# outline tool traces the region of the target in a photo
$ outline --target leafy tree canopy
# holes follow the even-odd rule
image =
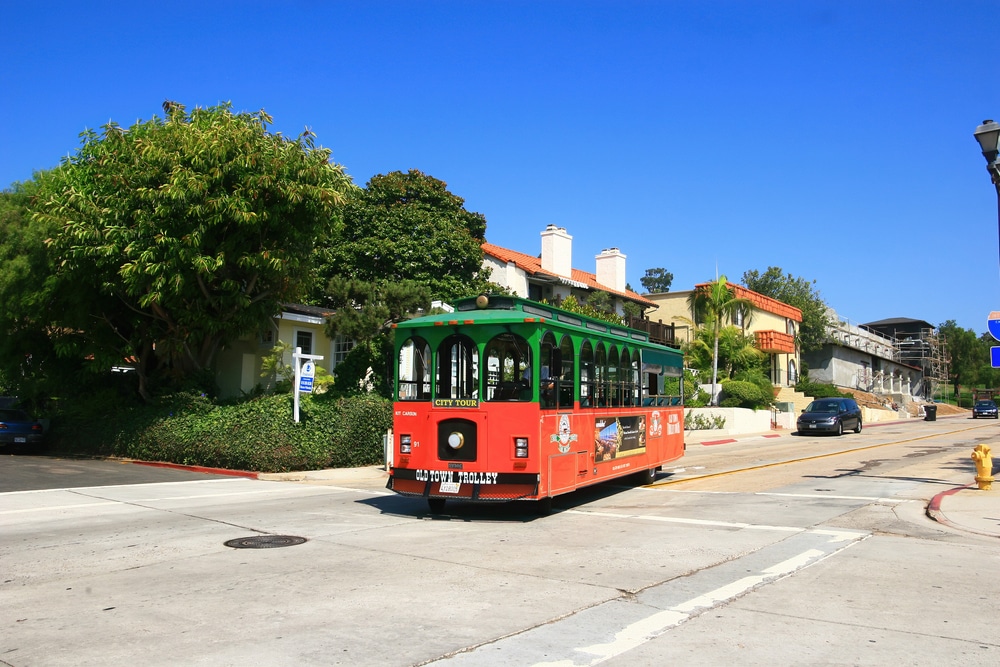
[[[464,200],[448,191],[444,182],[416,170],[374,176],[363,188],[353,193],[344,210],[344,225],[340,234],[328,244],[318,250],[320,279],[318,287],[326,287],[331,279],[338,276],[378,285],[402,281],[411,281],[428,286],[432,297],[446,301],[487,290],[486,276],[481,275],[486,224],[484,215],[465,210]],[[333,305],[320,290],[313,293],[313,302],[324,305]]]
[[[38,173],[33,181],[15,184],[0,194],[0,303],[4,304],[0,312],[0,394],[16,395],[29,404],[36,404],[79,370],[75,365],[61,364],[55,352],[61,340],[74,337],[75,332],[52,326],[51,312],[59,312],[72,304],[59,304],[52,279],[55,269],[44,242],[56,229],[31,222],[31,207],[45,173]]]
[[[946,341],[946,347],[950,360],[948,367],[950,380],[953,385],[956,396],[960,394],[962,386],[970,387],[976,384],[984,361],[989,359],[989,346],[983,339],[979,338],[973,330],[960,328],[954,320],[948,320],[938,326],[938,335]]]
[[[564,310],[577,313],[617,325],[624,325],[623,318],[614,313],[611,309],[611,299],[607,292],[595,291],[588,298],[586,303],[581,303],[574,295],[569,295],[554,305]]]
[[[81,149],[52,174],[38,197],[34,219],[39,224],[59,228],[48,242],[62,290],[78,299],[87,317],[67,324],[87,333],[90,349],[79,350],[117,359],[135,355],[141,378],[151,371],[154,358],[181,377],[209,369],[220,345],[258,329],[287,301],[300,300],[309,285],[313,246],[334,236],[337,210],[353,186],[341,167],[330,162],[330,150],[316,147],[309,130],[294,140],[267,131],[272,119],[264,111],[234,114],[229,104],[187,112],[181,104],[165,102],[166,117],[137,122],[126,130],[111,122],[100,132],[83,132]]]
[[[645,271],[645,275],[639,280],[645,290],[649,293],[664,293],[669,292],[674,275],[663,268],[650,268]]]
[[[334,277],[328,285],[327,300],[336,311],[327,321],[327,333],[331,338],[339,334],[357,343],[344,361],[335,368],[338,390],[348,394],[368,388],[374,389],[386,397],[390,396],[393,371],[391,324],[402,320],[409,314],[428,309],[431,303],[429,287],[413,280],[376,284],[368,281]]]
[[[821,298],[819,292],[814,288],[815,280],[811,281],[784,273],[780,267],[771,266],[763,274],[756,270],[745,271],[742,278],[743,283],[748,289],[795,307],[801,310],[803,318],[798,334],[801,349],[806,351],[819,349],[827,339],[826,331],[828,326],[827,305]]]
[[[720,337],[726,322],[732,322],[738,312],[750,312],[750,303],[746,300],[735,296],[729,286],[726,275],[721,275],[714,281],[698,286],[688,297],[687,301],[690,311],[695,315],[695,322],[703,322],[709,337],[713,344],[711,352],[712,368],[712,384],[717,385],[720,356]]]

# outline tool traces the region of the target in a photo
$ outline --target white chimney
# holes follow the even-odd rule
[[[626,256],[616,248],[604,249],[596,258],[596,279],[599,284],[612,290],[619,292],[626,292]]]
[[[569,279],[572,275],[572,237],[567,233],[565,228],[558,227],[554,225],[548,225],[542,233],[541,266],[544,270]]]

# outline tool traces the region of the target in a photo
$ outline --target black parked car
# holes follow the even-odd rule
[[[998,405],[992,400],[980,400],[975,403],[972,412],[972,416],[974,419],[980,417],[998,418]]]
[[[847,429],[852,429],[857,433],[862,432],[862,419],[861,410],[855,400],[847,398],[824,398],[811,401],[797,421],[797,428],[800,435],[823,432],[841,434]]]

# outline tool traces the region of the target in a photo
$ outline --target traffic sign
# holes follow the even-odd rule
[[[987,321],[989,333],[997,340],[1000,341],[1000,311],[994,311],[989,314],[988,323]]]

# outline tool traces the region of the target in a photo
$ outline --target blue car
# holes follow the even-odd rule
[[[998,417],[998,405],[992,400],[980,400],[973,406],[972,415],[973,419],[980,417],[985,417],[997,419]]]
[[[0,446],[19,449],[38,448],[44,443],[44,431],[42,426],[38,421],[33,419],[23,410],[11,408],[1,408],[0,413]]]
[[[862,432],[862,417],[861,410],[855,400],[847,398],[823,398],[812,401],[798,418],[797,423],[798,434],[803,435],[814,433],[833,433],[840,435],[847,429],[852,429],[857,433]]]

